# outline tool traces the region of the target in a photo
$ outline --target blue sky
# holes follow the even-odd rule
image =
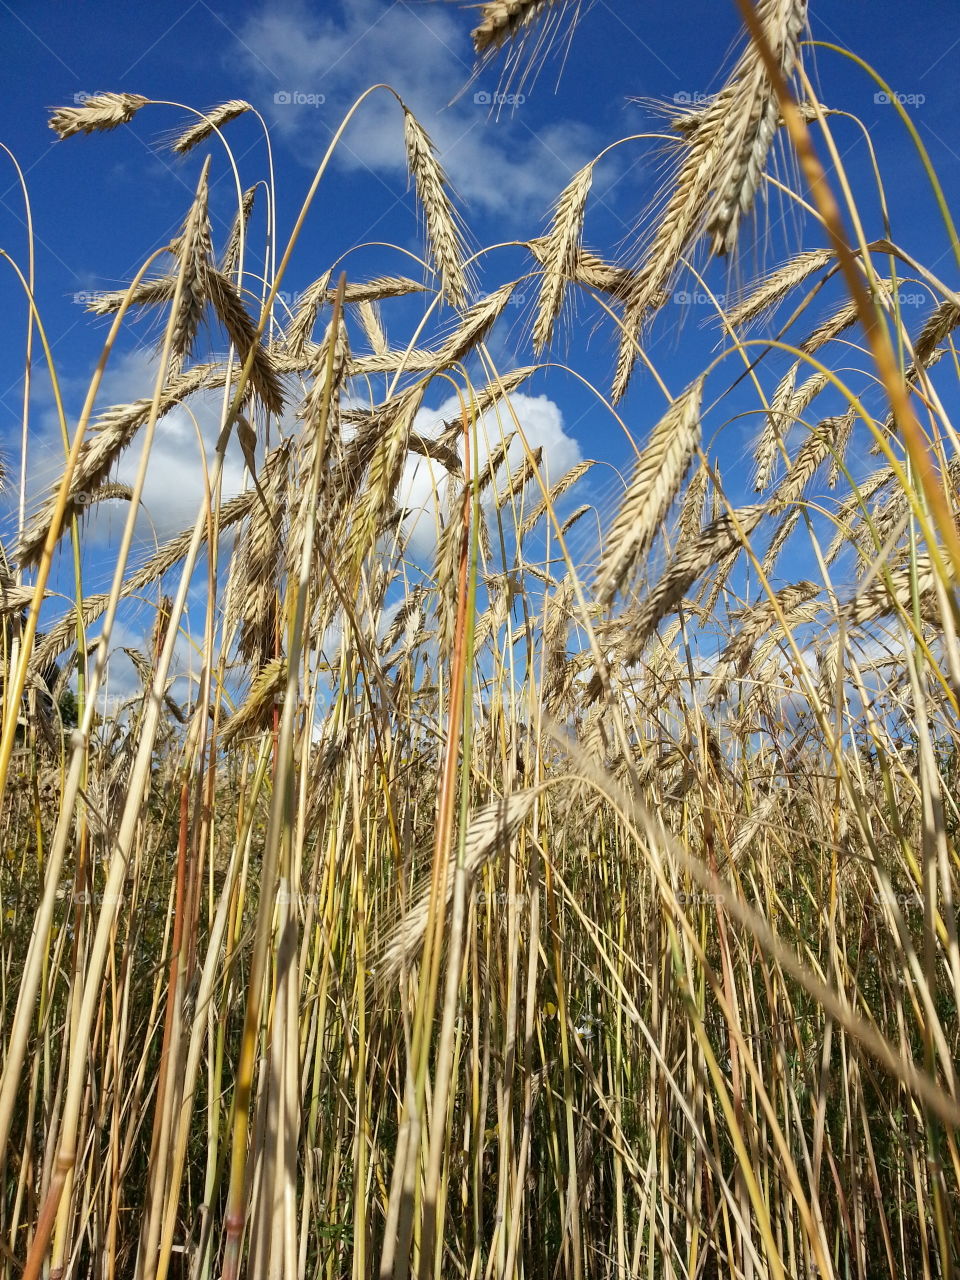
[[[6,109],[0,137],[27,173],[36,231],[38,298],[70,409],[76,411],[105,332],[105,322],[87,316],[77,295],[124,286],[148,254],[175,235],[191,199],[206,146],[180,161],[164,146],[186,120],[175,107],[151,106],[117,132],[58,143],[47,125],[49,109],[101,90],[122,90],[203,109],[230,98],[246,98],[263,113],[272,131],[281,239],[288,231],[331,133],[360,91],[381,80],[397,88],[439,144],[474,248],[538,234],[550,203],[576,168],[618,137],[658,127],[657,118],[631,98],[688,99],[715,89],[736,48],[738,22],[733,0],[686,0],[686,4],[593,3],[568,45],[561,44],[533,82],[511,84],[524,100],[496,114],[487,103],[499,87],[500,63],[474,76],[469,34],[476,10],[434,0],[414,4],[364,0],[352,4],[158,3],[141,9],[121,3],[0,2],[0,31],[7,54]],[[912,114],[952,203],[960,192],[960,131],[956,126],[956,74],[960,53],[960,7],[954,0],[812,2],[813,37],[854,49],[914,103]],[[352,125],[316,204],[284,288],[295,293],[358,242],[381,241],[418,252],[423,238],[406,180],[400,113],[384,94],[371,101]],[[808,63],[825,102],[860,115],[880,155],[896,238],[950,284],[957,270],[907,135],[890,107],[874,102],[875,86],[846,60],[821,49]],[[588,208],[585,242],[609,258],[635,250],[637,222],[661,181],[661,159],[650,142],[622,146],[599,171]],[[623,468],[632,454],[612,418],[574,378],[556,371],[538,375],[527,388],[550,450],[563,460],[590,455]],[[709,361],[717,338],[689,280],[649,335],[649,354],[675,393]],[[707,276],[716,292],[730,294],[795,248],[798,223],[773,201],[759,217],[734,268],[714,262]],[[610,325],[581,299],[569,307],[553,353],[607,390],[616,352]],[[14,467],[22,389],[22,299],[8,267],[2,279],[8,339],[0,349],[0,446]],[[200,486],[191,480],[190,440],[170,431],[149,505],[159,535],[192,521]],[[155,334],[140,323],[125,335],[101,401],[105,405],[149,393],[145,351]],[[0,185],[0,246],[23,265],[26,261],[23,207],[9,162]],[[510,307],[491,344],[503,367],[529,362],[529,304]],[[257,120],[245,116],[228,127],[245,186],[264,176],[267,158]],[[663,408],[662,395],[641,372],[623,405],[628,430],[641,442]],[[746,493],[747,451],[756,422],[748,417],[725,426],[715,451]],[[478,261],[479,286],[491,289],[532,266],[522,249],[502,247]],[[58,450],[41,374],[37,380],[36,477],[48,477]],[[347,257],[353,278],[411,270],[397,250],[369,247]],[[214,156],[214,230],[224,237],[236,204],[223,153]],[[863,137],[854,125],[838,121],[835,134],[855,180],[871,181]],[[593,494],[600,503],[617,494],[616,474],[597,468]],[[716,427],[756,403],[733,394],[718,411]],[[882,234],[875,200],[864,201],[869,236]],[[239,484],[243,468],[237,459],[227,481]],[[101,581],[106,570],[95,558],[90,573]],[[396,308],[401,327],[413,308]],[[708,389],[723,392],[723,374]]]

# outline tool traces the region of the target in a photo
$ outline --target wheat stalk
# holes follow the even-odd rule
[[[914,366],[924,367],[928,364],[939,346],[960,323],[960,303],[952,299],[946,299],[937,306],[925,322],[914,344]]]
[[[456,449],[442,441],[419,435],[411,432],[408,438],[407,445],[410,452],[415,453],[426,458],[438,461],[450,475],[462,476],[463,468],[460,456]]]

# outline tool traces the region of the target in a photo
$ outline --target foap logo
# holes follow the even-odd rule
[[[915,890],[903,892],[897,892],[892,890],[888,892],[875,893],[874,900],[878,907],[888,906],[897,907],[902,910],[907,910],[911,909],[922,910],[924,906],[924,897],[919,891]]]
[[[73,102],[79,106],[85,105],[87,101],[96,96],[86,91],[78,91],[73,94]]]
[[[277,90],[274,95],[274,104],[279,105],[285,105],[319,107],[325,104],[326,98],[323,93],[307,92],[299,90]]]
[[[676,105],[697,106],[705,103],[711,100],[712,96],[701,92],[693,92],[682,90],[674,93],[672,100]]]
[[[888,105],[892,103],[897,103],[904,106],[922,106],[926,101],[926,95],[922,93],[909,93],[893,92],[889,93],[880,91],[874,94],[874,103],[880,105]]]
[[[722,307],[726,305],[726,295],[721,293],[713,295],[700,291],[679,290],[673,294],[673,302],[682,305],[705,305],[714,306],[718,305]]]
[[[86,306],[92,306],[99,302],[107,294],[103,291],[91,290],[85,291],[78,291],[73,294],[73,300],[75,304]]]
[[[476,106],[504,106],[515,107],[523,105],[526,101],[526,96],[520,92],[516,94],[499,92],[490,93],[489,91],[480,90],[474,94],[473,99]]]
[[[521,306],[525,305],[527,298],[524,293],[515,291],[509,296],[508,305],[513,306]],[[477,302],[478,304],[491,298],[493,295],[488,292],[482,292],[477,295]]]

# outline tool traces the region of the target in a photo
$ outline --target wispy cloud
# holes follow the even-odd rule
[[[590,128],[568,120],[537,121],[530,101],[497,111],[495,73],[473,84],[468,21],[438,5],[383,4],[381,0],[358,0],[334,16],[317,16],[298,4],[260,10],[239,29],[237,48],[253,80],[250,96],[264,102],[272,126],[306,164],[313,165],[350,105],[365,89],[381,81],[392,85],[432,135],[455,189],[469,207],[505,218],[543,212],[574,170],[596,151]],[[385,92],[369,100],[350,126],[336,154],[341,165],[392,181],[405,167],[400,109]]]

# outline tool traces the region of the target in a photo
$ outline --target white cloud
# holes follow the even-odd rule
[[[529,103],[491,113],[489,98],[497,89],[494,72],[476,84],[470,83],[472,64],[468,20],[439,5],[384,4],[381,0],[359,0],[343,7],[341,16],[319,16],[296,3],[282,9],[266,8],[248,19],[239,32],[240,52],[253,77],[258,96],[265,98],[271,126],[292,144],[303,161],[313,167],[350,105],[364,90],[379,82],[391,84],[430,132],[457,192],[468,204],[504,217],[543,212],[575,170],[598,150],[589,128],[574,121],[557,121],[535,130],[527,120]],[[405,168],[401,112],[395,101],[382,90],[365,103],[337,147],[337,162],[348,168],[388,176],[391,193]],[[324,100],[317,105],[297,104],[296,94]],[[294,101],[275,102],[275,95],[289,95]]]
[[[497,474],[501,488],[506,481],[507,469],[515,475],[523,465],[526,457],[523,441],[533,450],[543,448],[540,472],[546,485],[554,484],[583,457],[578,442],[565,431],[561,408],[545,395],[534,396],[518,392],[510,396],[509,407],[501,400],[479,419],[479,451],[481,468],[504,437],[518,431],[509,449],[505,466]],[[431,565],[436,543],[437,514],[445,514],[445,500],[448,483],[441,465],[418,457],[408,459],[398,498],[399,505],[412,513],[404,523],[408,554],[414,562],[424,566]],[[422,409],[415,420],[415,430],[426,436],[436,436],[443,423],[460,416],[460,400],[454,395],[435,409]],[[535,506],[540,497],[538,489],[531,504]],[[492,504],[492,494],[488,494],[487,503]]]
[[[204,476],[212,465],[216,439],[219,432],[222,392],[210,392],[191,397],[190,408],[177,407],[158,420],[150,455],[134,544],[149,553],[156,541],[162,542],[195,522],[204,493]],[[28,514],[44,499],[63,472],[64,456],[60,430],[50,405],[49,390],[41,388],[37,404],[36,428],[31,437],[28,464]],[[126,404],[151,396],[156,374],[155,360],[147,350],[136,349],[115,357],[105,375],[93,419],[108,406]],[[84,537],[87,546],[117,541],[130,509],[124,500],[93,504],[87,513]],[[244,486],[245,469],[238,443],[231,439],[224,464],[222,490],[224,500],[236,495]],[[138,470],[144,439],[142,429],[122,456],[110,479],[132,487]],[[81,401],[86,387],[66,387],[75,403]]]

